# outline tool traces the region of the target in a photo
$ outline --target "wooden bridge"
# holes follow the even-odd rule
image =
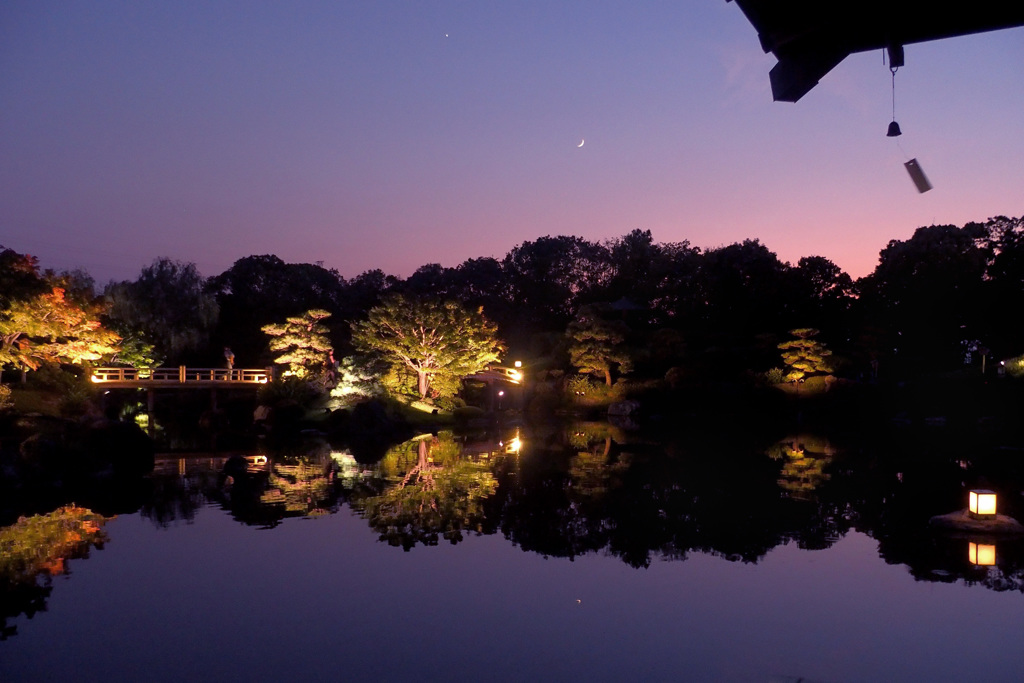
[[[490,384],[496,381],[517,385],[521,383],[523,378],[522,370],[519,368],[492,365],[477,373],[467,377]]]
[[[90,380],[95,384],[112,388],[169,389],[215,388],[258,388],[272,379],[272,368],[252,369],[194,368],[180,366],[176,368],[163,367],[148,369],[107,367],[93,368]]]

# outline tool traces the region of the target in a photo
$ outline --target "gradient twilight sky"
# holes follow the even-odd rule
[[[775,59],[761,51],[755,31],[737,6],[724,0],[583,1],[473,0],[192,1],[6,0],[0,6],[0,245],[39,256],[43,268],[85,267],[101,285],[110,279],[130,279],[160,255],[196,263],[203,275],[216,275],[247,254],[275,254],[287,262],[318,262],[349,277],[375,267],[404,278],[426,262],[454,266],[473,256],[503,257],[514,245],[546,235],[571,234],[598,241],[649,228],[657,242],[687,241],[711,248],[756,237],[785,261],[824,255],[856,278],[870,272],[889,239],[907,239],[918,226],[1024,214],[1024,28],[906,46],[906,65],[896,75],[896,116],[905,134],[897,140],[884,137],[891,115],[891,76],[880,51],[850,56],[797,104],[772,103],[767,74]],[[902,166],[911,156],[918,159],[936,189],[919,195]]]

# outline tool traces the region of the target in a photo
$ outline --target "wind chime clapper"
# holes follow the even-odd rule
[[[898,68],[904,66],[904,51],[902,45],[890,45],[887,49],[892,80],[892,120],[888,126],[886,136],[893,138],[898,137],[903,134],[895,117],[895,76]],[[927,192],[932,186],[917,160],[914,158],[904,163],[906,169],[919,193]]]

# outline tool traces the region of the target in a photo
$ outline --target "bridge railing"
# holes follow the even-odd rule
[[[265,384],[271,380],[271,370],[267,368],[257,369],[195,368],[180,366],[176,368],[161,367],[148,369],[142,368],[101,367],[92,369],[91,381],[98,384],[115,382],[137,384],[141,386],[155,384],[171,384],[197,382],[225,382],[251,384]]]
[[[471,377],[485,381],[494,380],[504,381],[513,384],[518,384],[522,382],[523,376],[521,369],[517,368],[493,365],[490,365],[480,372],[470,376]]]

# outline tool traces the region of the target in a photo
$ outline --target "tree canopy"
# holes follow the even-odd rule
[[[321,322],[332,315],[327,311],[318,309],[311,309],[301,316],[289,317],[284,323],[268,324],[262,328],[263,332],[271,337],[269,345],[271,351],[281,353],[273,360],[277,363],[288,365],[290,373],[301,378],[306,378],[321,375],[328,364],[333,351],[325,325]]]
[[[0,252],[0,282],[8,288],[0,292],[0,370],[5,365],[16,365],[24,371],[38,369],[42,363],[83,364],[111,356],[119,350],[119,336],[102,325],[103,304],[96,301],[92,294],[92,279],[82,271],[58,274],[50,272],[39,274],[36,258],[5,249]]]
[[[817,329],[809,328],[800,328],[789,331],[796,339],[781,343],[777,346],[782,352],[782,360],[790,368],[785,378],[788,382],[800,380],[812,375],[829,373],[833,371],[831,359],[832,352],[821,342],[813,338],[820,333]]]
[[[124,337],[152,345],[156,354],[173,363],[180,362],[184,355],[203,350],[218,319],[219,309],[216,299],[204,291],[205,281],[194,264],[159,257],[142,269],[137,280],[109,284],[103,294],[109,304],[108,316],[114,326]]]
[[[488,364],[497,362],[506,347],[497,337],[497,327],[484,316],[482,309],[468,310],[457,302],[392,294],[384,298],[381,304],[370,310],[367,320],[352,323],[352,342],[361,350],[378,354],[395,369],[404,368],[416,374],[418,395],[426,399],[432,388],[439,395],[454,393],[459,379],[483,370]]]
[[[585,374],[600,374],[604,379],[607,386],[612,386],[612,369],[617,366],[620,371],[627,372],[632,368],[632,359],[626,345],[627,326],[620,320],[611,320],[602,315],[598,306],[584,306],[576,318],[569,326],[566,333],[570,340],[569,352],[572,365]]]

